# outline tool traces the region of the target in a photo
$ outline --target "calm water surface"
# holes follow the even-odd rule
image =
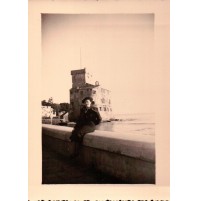
[[[118,115],[115,115],[115,118],[119,119],[119,121],[105,122],[102,123],[95,128],[98,130],[102,130],[107,131],[118,132],[133,133],[137,133],[145,135],[155,135],[155,115],[153,114],[122,114]]]

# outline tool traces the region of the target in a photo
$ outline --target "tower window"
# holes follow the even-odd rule
[[[103,97],[101,100],[102,103],[105,103],[105,99]]]

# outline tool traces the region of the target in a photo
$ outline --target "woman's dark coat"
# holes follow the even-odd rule
[[[72,135],[70,137],[71,141],[73,141],[82,142],[83,138],[86,133],[94,132],[95,128],[95,125],[98,125],[101,121],[101,117],[99,113],[97,108],[92,107],[88,109],[85,107],[83,107],[80,111],[80,115],[72,132]]]

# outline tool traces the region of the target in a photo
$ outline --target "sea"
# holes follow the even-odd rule
[[[107,122],[103,122],[96,126],[96,130],[110,131],[113,132],[123,132],[131,134],[135,134],[150,135],[154,136],[155,134],[155,114],[151,113],[137,113],[135,114],[115,114],[114,116],[116,120],[115,121]]]

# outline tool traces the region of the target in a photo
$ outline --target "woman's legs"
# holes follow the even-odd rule
[[[95,128],[95,126],[85,125],[80,128],[76,128],[72,131],[72,135],[70,137],[72,143],[74,141],[75,142],[74,147],[74,152],[73,156],[75,157],[75,156],[79,155],[80,150],[83,139],[83,138],[85,135],[86,134],[92,132],[94,132]]]
[[[84,125],[78,132],[78,137],[80,142],[84,141],[83,140],[83,137],[88,133],[94,132],[95,131],[95,127],[93,126],[88,125]]]

